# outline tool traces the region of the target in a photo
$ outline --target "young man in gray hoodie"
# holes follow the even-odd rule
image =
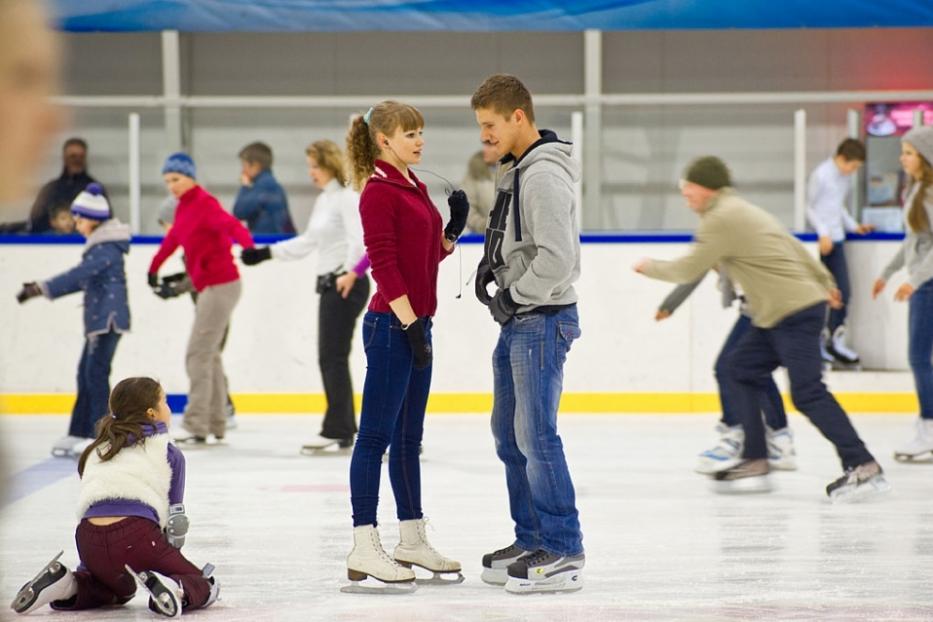
[[[571,158],[571,144],[559,140],[554,132],[536,129],[531,94],[514,76],[499,74],[489,77],[474,93],[471,103],[481,130],[481,140],[493,146],[508,170],[501,175],[487,229],[484,254],[476,276],[476,294],[502,328],[494,354],[494,402],[491,422],[498,455],[505,465],[511,513],[515,526],[515,543],[483,557],[483,580],[515,593],[576,590],[582,588],[582,569],[585,561],[574,490],[556,424],[558,407],[562,390],[563,366],[573,341],[580,336],[574,284],[580,273],[580,246],[573,183],[581,177],[578,163]],[[491,297],[486,287],[493,282],[499,288]]]

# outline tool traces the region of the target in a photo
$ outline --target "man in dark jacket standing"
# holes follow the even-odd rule
[[[63,204],[68,205],[91,183],[99,183],[87,173],[87,156],[88,148],[87,144],[83,139],[74,137],[66,140],[63,146],[63,171],[59,177],[45,184],[41,189],[31,209],[29,219],[29,232],[34,233],[54,233],[49,220],[55,207]]]
[[[233,213],[236,218],[245,222],[250,232],[254,234],[295,234],[295,228],[289,211],[286,193],[272,173],[273,154],[271,148],[260,142],[248,144],[238,153],[241,161],[241,186],[234,203]]]

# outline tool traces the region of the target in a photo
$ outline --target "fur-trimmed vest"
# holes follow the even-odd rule
[[[91,506],[101,501],[118,499],[138,501],[152,507],[158,515],[160,526],[164,527],[168,518],[169,494],[172,472],[168,459],[169,434],[164,433],[146,437],[143,443],[123,448],[110,460],[102,462],[97,451],[105,452],[106,446],[98,447],[88,456],[81,482],[77,516],[80,520]]]

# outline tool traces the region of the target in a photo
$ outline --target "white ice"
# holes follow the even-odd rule
[[[423,587],[410,596],[364,596],[339,593],[346,581],[345,559],[351,544],[347,457],[304,457],[298,446],[320,429],[318,416],[243,416],[225,446],[188,450],[187,506],[192,525],[183,553],[196,564],[213,563],[222,586],[222,600],[212,608],[191,614],[191,619],[237,621],[372,620],[382,622],[486,621],[727,620],[933,620],[933,464],[895,464],[891,451],[912,432],[910,416],[853,416],[860,434],[884,467],[895,490],[881,501],[840,507],[827,502],[823,487],[841,473],[832,447],[800,416],[791,416],[797,439],[799,471],[775,474],[778,489],[770,494],[732,497],[713,494],[706,479],[692,472],[696,454],[714,443],[713,416],[563,415],[559,424],[577,492],[587,558],[584,590],[573,594],[514,596],[479,581],[482,554],[512,542],[503,470],[494,453],[487,417],[476,415],[429,415],[426,425],[423,473],[424,510],[431,522],[428,535],[440,552],[462,561],[467,582],[456,586]],[[13,489],[24,496],[0,510],[0,595],[6,620],[15,617],[7,607],[17,589],[62,548],[66,565],[77,561],[73,535],[78,478],[72,474],[33,492]],[[7,470],[14,473],[47,460],[49,446],[67,427],[63,416],[0,417],[0,436],[7,454]],[[37,620],[154,620],[140,594],[124,608],[60,614],[46,608],[29,616]],[[384,468],[380,530],[389,551],[398,539],[394,505]]]

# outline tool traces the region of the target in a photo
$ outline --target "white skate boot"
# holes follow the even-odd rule
[[[876,462],[872,461],[846,470],[844,475],[833,482],[826,487],[826,492],[833,503],[851,503],[879,496],[891,491],[891,485],[886,481],[881,468]]]
[[[345,439],[333,439],[318,435],[308,443],[302,446],[300,453],[304,455],[315,456],[325,455],[334,456],[348,455],[352,452],[353,442],[353,438]]]
[[[744,431],[741,425],[729,427],[719,422],[716,429],[720,436],[719,442],[712,448],[698,455],[698,462],[695,469],[697,473],[708,475],[732,467],[740,462],[744,443]]]
[[[508,579],[505,586],[507,592],[518,594],[536,593],[567,592],[581,590],[583,581],[582,570],[585,564],[585,555],[561,556],[540,549],[532,553],[523,556],[508,566]]]
[[[844,326],[839,326],[833,333],[831,338],[827,340],[825,349],[843,369],[849,369],[857,367],[860,362],[860,356],[846,343],[846,330]]]
[[[407,568],[417,566],[433,573],[432,577],[428,579],[416,579],[417,583],[424,585],[450,585],[462,583],[465,579],[461,572],[461,563],[443,556],[434,549],[428,541],[426,534],[426,519],[421,519],[400,521],[400,542],[393,554],[395,561]]]
[[[929,462],[933,461],[933,430],[933,419],[926,419],[920,418],[915,423],[916,430],[915,437],[907,443],[901,445],[895,450],[894,455],[895,459],[902,462]]]
[[[354,527],[354,547],[347,559],[347,572],[351,585],[340,588],[343,593],[407,594],[414,592],[417,587],[415,583],[415,574],[411,569],[402,567],[386,553],[382,546],[377,529],[373,524]]]
[[[72,598],[77,594],[77,585],[71,571],[58,561],[64,552],[59,552],[34,578],[23,586],[16,596],[11,604],[11,608],[17,613],[24,614],[31,612],[54,601],[65,600]]]
[[[508,579],[508,566],[515,562],[521,557],[532,552],[521,548],[515,544],[506,547],[484,555],[482,559],[483,570],[481,577],[482,581],[491,585],[504,586]]]
[[[789,426],[778,430],[774,430],[766,427],[766,438],[769,464],[772,469],[779,470],[797,470],[796,456],[793,438],[793,434]]]
[[[208,598],[202,608],[207,608],[219,600],[220,594],[220,585],[216,578],[212,576],[215,569],[212,564],[206,564],[202,570],[202,574],[209,582],[211,586]]]
[[[124,565],[127,572],[134,577],[138,584],[148,592],[150,596],[148,605],[150,610],[161,615],[172,618],[181,617],[184,605],[184,591],[181,585],[176,581],[159,573],[152,571],[144,571],[136,572],[128,565]]]
[[[769,473],[770,469],[768,459],[754,459],[752,460],[745,460],[728,469],[717,472],[713,475],[715,493],[727,494],[760,493],[770,492],[773,488]]]

